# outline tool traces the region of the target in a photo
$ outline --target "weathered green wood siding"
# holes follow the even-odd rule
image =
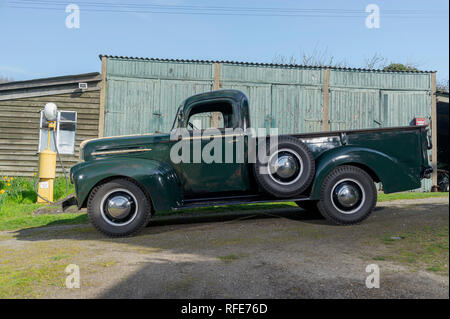
[[[195,63],[151,61],[118,59],[107,59],[107,93],[105,109],[105,136],[109,136],[155,132],[169,131],[172,125],[178,105],[186,98],[192,95],[212,90],[213,80],[213,63]]]

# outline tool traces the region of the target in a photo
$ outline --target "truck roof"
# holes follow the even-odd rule
[[[240,102],[244,99],[248,100],[245,94],[239,90],[229,89],[225,89],[221,90],[218,90],[207,92],[202,93],[194,95],[188,98],[182,102],[182,108],[185,109],[189,105],[193,103],[205,100],[214,99],[226,98],[234,100],[236,102]],[[237,103],[238,105],[241,103]]]

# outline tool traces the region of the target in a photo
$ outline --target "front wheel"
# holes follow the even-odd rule
[[[88,200],[87,207],[88,215],[89,219],[96,229],[108,236],[113,237],[120,237],[133,235],[147,225],[150,219],[152,210],[150,200],[146,194],[136,183],[131,180],[120,178],[107,182],[96,187],[92,190]]]
[[[360,168],[353,166],[341,166],[336,168],[325,178],[321,188],[320,200],[317,206],[322,215],[329,221],[335,224],[344,225],[356,224],[368,218],[376,204],[377,196],[375,184],[370,175]]]

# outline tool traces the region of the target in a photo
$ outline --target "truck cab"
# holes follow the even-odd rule
[[[250,124],[248,99],[242,92],[234,90],[223,90],[210,93],[199,94],[185,100],[179,108],[171,131],[172,135],[181,132],[186,133],[182,137],[189,143],[191,148],[189,160],[174,166],[183,181],[183,192],[188,196],[204,193],[214,193],[248,191],[250,187],[250,175],[246,161],[236,161],[237,146],[244,146],[242,155],[247,156],[247,141]],[[220,151],[220,155],[213,154],[214,160],[210,161],[197,151],[206,153],[208,145],[213,138],[222,150],[215,149],[211,152]],[[227,158],[231,150],[233,158]],[[198,151],[193,150],[198,145]]]

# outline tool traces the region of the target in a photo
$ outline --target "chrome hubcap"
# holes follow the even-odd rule
[[[270,156],[268,163],[268,172],[270,176],[273,180],[279,184],[285,185],[289,185],[296,182],[302,174],[303,170],[303,164],[302,160],[299,155],[295,152],[289,149],[281,149]]]
[[[332,190],[331,195],[331,200],[335,208],[342,213],[347,214],[352,214],[358,211],[364,203],[365,197],[364,189],[358,181],[351,179],[346,179],[340,181],[336,183]]]
[[[113,197],[108,200],[107,205],[107,210],[110,215],[115,218],[120,219],[127,216],[130,212],[132,203],[131,203],[130,199],[122,195],[118,195]]]
[[[360,195],[357,189],[351,185],[346,183],[341,183],[343,184],[338,185],[335,190],[335,195],[340,204],[345,207],[351,207],[355,205],[359,200],[360,199]]]
[[[111,191],[104,196],[101,205],[101,214],[104,220],[109,224],[115,226],[123,226],[128,224],[132,222],[137,215],[138,207],[137,201],[132,193],[125,189],[118,189]]]
[[[292,156],[286,155],[278,157],[278,158],[273,168],[277,175],[283,178],[289,178],[293,176],[296,173],[297,169],[297,165],[295,160]]]

